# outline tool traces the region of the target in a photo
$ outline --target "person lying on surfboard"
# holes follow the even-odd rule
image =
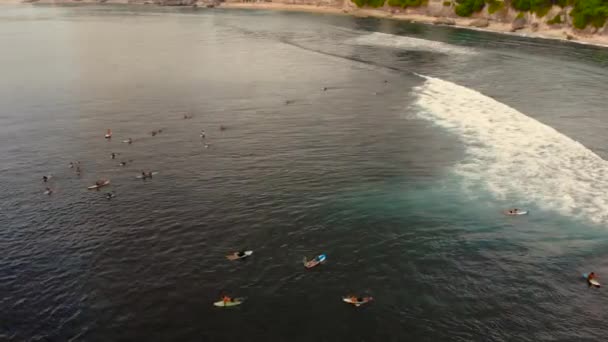
[[[358,306],[365,304],[373,300],[373,297],[348,296],[349,297],[344,297],[343,300],[344,301],[353,305]]]
[[[305,267],[308,268],[312,268],[324,262],[326,258],[327,257],[323,254],[321,255],[319,255],[312,259],[308,261],[307,261],[306,257],[303,258],[303,262]]]
[[[252,253],[252,251],[239,251],[235,252],[226,256],[227,259],[230,260],[236,260],[244,258],[251,255]]]
[[[350,300],[355,303],[360,303],[364,301],[364,298],[360,297],[357,297],[353,296],[349,298],[351,299]]]
[[[153,177],[153,173],[150,171],[151,172],[146,172],[142,170],[141,174],[141,178],[145,180],[147,178],[151,178]]]

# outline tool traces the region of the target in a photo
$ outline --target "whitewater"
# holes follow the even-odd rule
[[[562,215],[578,217],[599,224],[606,224],[608,220],[608,200],[604,197],[608,190],[608,163],[583,145],[552,128],[502,103],[471,89],[437,78],[423,76],[426,82],[414,89],[417,98],[418,116],[458,136],[466,146],[466,158],[455,166],[453,171],[465,180],[464,188],[470,196],[481,185],[501,200],[517,198],[518,202],[557,212]]]

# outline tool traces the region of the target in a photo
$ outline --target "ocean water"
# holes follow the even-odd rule
[[[376,19],[288,12],[177,9],[136,6],[47,6],[3,5],[0,10],[0,250],[0,341],[605,341],[605,291],[587,288],[581,273],[608,274],[608,183],[606,102],[608,50],[588,46]],[[226,309],[212,307],[222,292],[247,299],[242,306]],[[374,295],[375,301],[358,309],[340,301],[347,294]],[[322,253],[328,256],[327,263],[310,271],[303,268],[301,259]],[[253,249],[255,255],[241,262],[228,262],[224,255],[239,249]],[[512,206],[531,210],[527,217],[506,217],[500,212]],[[111,178],[111,186],[98,192],[85,189],[100,178]],[[150,180],[135,179],[142,169],[160,172]],[[67,164],[78,161],[83,165],[80,177]],[[108,128],[114,132],[111,141],[102,137]],[[107,191],[116,192],[113,200],[104,199]],[[47,186],[40,178],[53,175]]]

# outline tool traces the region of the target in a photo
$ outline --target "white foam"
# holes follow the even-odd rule
[[[397,35],[376,32],[371,34],[360,36],[350,40],[351,44],[357,45],[380,46],[413,51],[427,51],[453,55],[455,54],[466,55],[477,54],[474,50],[467,48],[435,41]]]
[[[457,134],[466,145],[467,157],[454,169],[472,187],[482,184],[500,199],[519,197],[542,208],[557,211],[565,215],[583,217],[595,223],[608,223],[608,163],[578,142],[504,104],[471,89],[436,78],[426,77],[426,82],[415,90],[418,99],[416,105],[420,107],[419,116]]]

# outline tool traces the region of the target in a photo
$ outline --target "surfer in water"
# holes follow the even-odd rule
[[[72,162],[69,163],[69,168],[74,168],[74,163]]]
[[[44,192],[48,195],[51,195],[53,192],[53,190],[51,189],[52,188],[46,187],[46,192]]]
[[[120,162],[120,166],[126,166],[127,163],[125,162]]]
[[[106,193],[106,197],[109,201],[110,200],[115,197],[115,194],[112,192],[108,192],[110,193]]]
[[[202,129],[200,135],[201,139],[205,139],[206,135],[205,131],[203,130]]]
[[[128,138],[127,142],[128,144],[132,144],[133,140],[130,138]]]
[[[596,280],[597,278],[596,274],[594,272],[590,272],[588,276],[587,275],[587,280],[589,287],[593,286],[594,285],[590,282],[593,280]]]
[[[115,159],[116,158],[116,154],[112,152],[111,155],[111,159]]]
[[[222,300],[224,303],[225,306],[228,303],[232,302],[233,300],[232,298],[226,295],[225,294],[222,298]]]
[[[47,177],[46,175],[42,177],[44,183],[47,183],[49,178],[48,179],[48,175]]]

